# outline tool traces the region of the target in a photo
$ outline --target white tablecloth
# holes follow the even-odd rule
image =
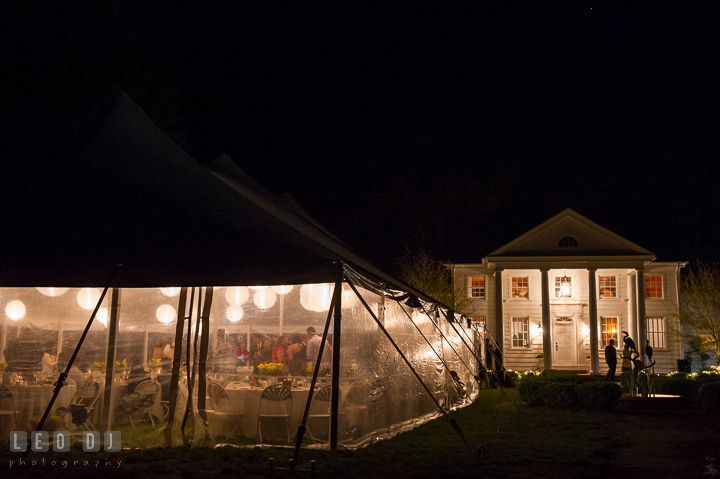
[[[8,387],[12,390],[14,397],[15,407],[19,412],[17,416],[19,428],[21,430],[31,431],[30,420],[34,418],[41,418],[53,395],[54,385],[45,385],[23,386],[14,385]],[[77,389],[76,386],[68,385],[62,388],[53,405],[51,416],[58,407],[67,407],[72,400]],[[0,429],[1,430],[7,430],[5,422]],[[9,418],[4,417],[2,421],[7,422]]]

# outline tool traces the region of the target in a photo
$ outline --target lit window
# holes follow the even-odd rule
[[[600,296],[601,299],[606,298],[617,298],[616,276],[598,276],[598,280]]]
[[[555,297],[571,297],[572,295],[571,278],[567,276],[561,277],[555,277]]]
[[[478,317],[474,317],[472,318],[473,322],[477,323],[480,331],[486,331],[486,317],[484,316],[480,316]]]
[[[485,299],[485,276],[479,277],[468,277],[468,298]]]
[[[561,239],[558,244],[558,247],[562,248],[573,247],[577,247],[579,246],[577,240],[573,237],[569,236],[566,236]]]
[[[528,299],[528,276],[522,277],[512,277],[511,281],[512,283],[511,292],[512,298]]]
[[[618,338],[618,317],[601,317],[602,345],[602,347],[606,347],[609,343],[610,339],[615,340],[615,346],[619,345]]]
[[[665,336],[665,322],[663,317],[647,317],[647,335],[650,345],[654,348],[664,349],[666,347]]]
[[[660,275],[645,275],[645,298],[663,298],[662,276]]]
[[[529,317],[512,317],[511,327],[512,339],[512,347],[528,347],[528,331]]]

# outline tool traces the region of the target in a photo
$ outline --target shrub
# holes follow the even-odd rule
[[[654,392],[658,394],[674,395],[678,396],[689,397],[693,396],[693,390],[695,386],[693,380],[681,375],[674,375],[672,376],[658,376],[653,378]]]
[[[611,382],[587,382],[577,387],[577,402],[581,407],[595,409],[611,409],[615,407],[622,393],[620,386]]]
[[[541,394],[541,387],[548,382],[534,375],[523,376],[518,385],[518,391],[523,402],[526,403],[530,406],[542,405],[544,403]]]
[[[703,408],[706,412],[715,413],[720,413],[720,382],[708,382],[700,387],[698,391],[698,395]]]
[[[555,381],[551,382],[546,382],[540,386],[540,395],[544,403],[545,404],[552,407],[574,407],[577,401],[577,394],[578,384],[571,381]]]

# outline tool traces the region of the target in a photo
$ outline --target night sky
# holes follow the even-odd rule
[[[33,147],[32,154],[46,162],[83,148],[119,89],[126,91],[170,137],[202,163],[223,151],[273,194],[287,193],[340,238],[388,271],[402,250],[423,248],[445,261],[474,262],[567,207],[657,254],[660,260],[720,261],[719,175],[719,6],[653,3],[634,10],[620,2],[572,2],[442,2],[385,6],[367,2],[349,5],[229,2],[220,4],[110,2],[109,7],[89,2],[60,7],[49,1],[2,9],[6,49],[0,94],[7,111],[2,124],[4,142]]]

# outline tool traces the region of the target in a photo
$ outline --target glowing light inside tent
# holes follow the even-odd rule
[[[63,294],[69,290],[69,288],[56,288],[52,287],[44,288],[40,287],[36,288],[39,292],[46,296],[53,297],[59,296]]]
[[[19,300],[14,300],[6,305],[5,310],[6,315],[12,320],[16,321],[20,319],[24,316],[26,312],[26,308],[23,302]]]
[[[271,289],[276,293],[282,295],[286,294],[293,290],[293,286],[291,285],[282,285],[280,286],[271,286]]]
[[[87,310],[93,310],[97,304],[101,294],[100,290],[96,288],[83,288],[78,292],[77,297],[77,301],[80,307]]]
[[[104,307],[98,311],[98,312],[96,316],[97,321],[98,321],[106,327],[107,327],[108,319],[108,309]]]
[[[176,317],[176,311],[171,305],[165,304],[157,308],[156,313],[156,317],[158,321],[164,324],[168,324],[174,321]]]
[[[255,291],[260,291],[268,287],[266,286],[249,286],[249,288]]]
[[[167,287],[165,288],[160,288],[160,290],[164,295],[169,297],[173,297],[179,294],[181,288],[179,287]]]
[[[241,320],[243,318],[244,312],[242,308],[230,307],[228,307],[225,313],[228,320],[232,322],[237,322]]]
[[[248,300],[250,295],[248,288],[243,286],[239,286],[237,287],[228,287],[225,294],[225,297],[229,304],[236,307],[240,306]]]
[[[260,309],[268,309],[274,306],[277,296],[273,290],[269,288],[265,288],[254,293],[253,300],[254,304]]]
[[[300,290],[301,304],[306,310],[319,312],[327,311],[330,305],[334,288],[334,284],[307,284],[302,286]]]

